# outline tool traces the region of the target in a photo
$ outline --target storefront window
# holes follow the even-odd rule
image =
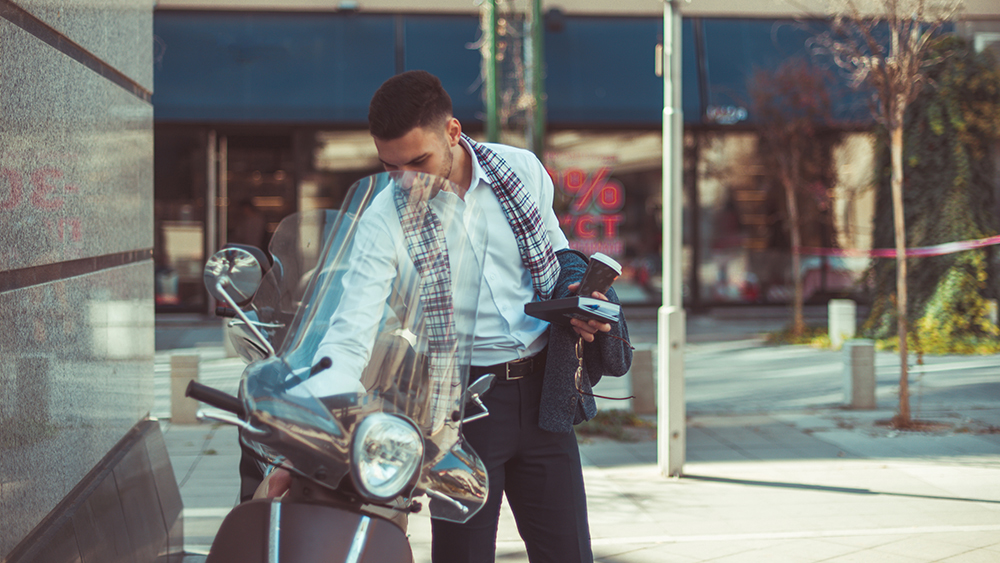
[[[194,127],[156,128],[156,295],[158,310],[203,312],[208,308],[202,282],[205,246],[216,248],[227,241],[264,246],[279,220],[293,211],[339,207],[349,187],[360,178],[382,170],[367,130],[259,132],[253,135],[216,133],[218,159],[226,162],[225,175],[219,177],[218,224],[206,226],[209,129]],[[788,304],[792,298],[791,248],[783,193],[761,162],[755,133],[747,131],[687,130],[684,137],[682,287],[685,306],[745,303]],[[623,274],[614,287],[626,304],[660,305],[662,286],[662,144],[659,130],[558,130],[549,133],[544,161],[555,186],[555,211],[571,246],[589,255],[597,251],[608,254],[623,264]],[[836,174],[808,189],[800,208],[809,219],[802,232],[804,247],[870,249],[873,196],[869,186],[873,162],[870,136],[846,134],[829,155]],[[868,259],[804,254],[802,271],[807,301],[852,294]],[[206,245],[205,236],[216,228],[216,244]]]
[[[204,198],[206,187],[206,135],[204,131],[193,129],[168,129],[157,127],[155,131],[155,209],[154,252],[155,274],[155,297],[158,310],[202,311],[206,306],[202,280],[204,260],[205,209]]]
[[[614,284],[620,299],[626,303],[658,304],[660,300],[662,145],[660,133],[647,131],[588,131],[572,130],[551,132],[548,138],[545,162],[556,189],[555,209],[562,228],[572,247],[588,255],[599,251],[618,260],[623,265],[623,276]]]
[[[300,185],[300,208],[304,210],[317,208],[336,209],[341,205],[349,188],[358,180],[366,176],[384,171],[370,134],[367,130],[342,131],[319,131],[311,136],[312,150],[310,157],[311,169]]]
[[[692,218],[697,225],[697,282],[699,303],[789,303],[792,299],[796,272],[792,272],[790,227],[786,210],[786,195],[774,172],[761,164],[756,135],[751,132],[702,132],[689,133],[688,143],[696,146],[697,163],[695,181],[699,201],[697,217]],[[838,256],[840,248],[870,249],[871,211],[870,171],[871,147],[864,137],[848,135],[829,152],[829,173],[815,174],[807,179],[797,192],[803,251],[799,275],[803,279],[804,301],[824,302],[831,297],[850,296],[858,291],[858,281],[867,265],[867,259]]]
[[[239,135],[229,134],[222,137],[225,149],[223,154],[227,169],[225,186],[226,198],[222,203],[226,204],[225,242],[244,244],[266,249],[271,236],[283,218],[296,211],[296,170],[292,135],[286,134],[267,134]]]

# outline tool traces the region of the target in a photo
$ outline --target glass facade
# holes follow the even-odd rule
[[[662,142],[660,132],[619,130],[560,130],[548,135],[545,162],[556,188],[555,208],[562,228],[572,247],[588,255],[598,251],[616,258],[623,265],[623,275],[614,285],[621,298],[629,302],[658,303],[660,299],[659,267],[661,230]]]
[[[209,311],[200,280],[205,253],[229,241],[266,245],[269,229],[286,213],[319,207],[336,208],[354,180],[381,169],[364,122],[368,98],[385,77],[415,67],[437,73],[455,101],[455,114],[474,137],[483,130],[478,18],[468,15],[356,14],[264,14],[252,12],[193,12],[157,11],[155,30],[162,49],[157,57],[156,136],[157,302],[161,310]],[[625,302],[658,306],[662,283],[662,80],[654,72],[655,48],[662,32],[662,18],[563,16],[559,22],[547,22],[545,33],[547,138],[543,158],[556,186],[556,211],[571,245],[587,253],[601,251],[619,258],[625,270],[616,287]],[[746,82],[758,67],[772,67],[804,50],[803,43],[823,22],[685,18],[682,25],[684,141],[683,294],[687,306],[747,303],[788,303],[792,296],[791,248],[785,196],[770,159],[758,144],[758,117],[749,103]],[[834,100],[833,115],[844,126],[816,157],[831,172],[796,189],[803,213],[802,246],[824,250],[803,256],[807,301],[855,293],[866,261],[822,255],[839,248],[870,249],[872,144],[868,137],[847,132],[869,127],[857,121],[859,103],[867,94],[854,92]],[[348,76],[357,68],[369,69],[353,78]]]
[[[757,134],[752,132],[702,132],[688,132],[685,138],[690,169],[687,181],[695,185],[697,214],[685,214],[686,223],[696,235],[690,239],[694,270],[687,278],[696,291],[689,301],[704,304],[735,303],[788,303],[792,298],[794,279],[791,262],[792,249],[785,191],[776,178],[775,172],[763,163]],[[873,147],[869,135],[854,134],[845,136],[833,145],[827,156],[833,174],[824,181],[817,180],[796,189],[800,217],[803,254],[800,274],[804,282],[804,300],[821,302],[835,296],[862,298],[860,279],[869,259],[828,256],[836,249],[870,250],[874,198],[869,186]]]

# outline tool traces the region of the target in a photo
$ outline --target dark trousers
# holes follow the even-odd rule
[[[432,519],[432,558],[435,563],[489,563],[494,561],[496,537],[501,500],[505,492],[531,563],[593,563],[585,494],[579,451],[574,433],[553,433],[541,430],[538,425],[542,374],[536,373],[516,381],[498,381],[483,399],[491,415],[463,426],[464,437],[487,466],[489,478],[488,501],[477,514],[464,525]]]

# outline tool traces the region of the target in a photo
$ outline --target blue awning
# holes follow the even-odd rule
[[[453,99],[456,117],[470,125],[483,119],[479,53],[474,46],[480,37],[478,17],[471,15],[407,15],[344,13],[207,12],[158,10],[153,17],[156,38],[153,105],[156,122],[298,123],[328,126],[365,127],[369,97],[385,79],[402,70],[425,69],[439,76]],[[654,47],[662,40],[662,18],[565,16],[545,34],[547,109],[549,126],[658,127],[662,119],[663,81],[655,75]],[[684,19],[682,26],[683,117],[687,124],[713,123],[709,116],[726,115],[753,123],[748,107],[747,80],[757,68],[774,68],[790,56],[808,54],[807,43],[823,24],[775,20]],[[867,111],[866,96],[845,90],[834,112],[840,119],[856,119]]]
[[[284,122],[328,122],[365,123],[370,95],[395,69],[394,27],[392,18],[363,15],[316,17],[300,14],[157,11],[153,20],[156,41],[153,102],[155,119],[159,121]]]

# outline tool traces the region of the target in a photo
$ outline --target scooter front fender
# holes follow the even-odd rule
[[[404,531],[391,521],[372,514],[356,512],[320,503],[259,499],[244,503],[234,508],[225,519],[212,545],[206,563],[413,563],[412,553]]]

